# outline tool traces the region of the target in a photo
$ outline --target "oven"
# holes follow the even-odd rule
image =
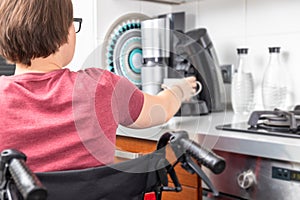
[[[298,200],[300,197],[300,164],[298,163],[285,162],[271,159],[239,154],[215,151],[219,155],[223,157],[226,161],[226,170],[221,174],[215,175],[205,169],[204,170],[209,177],[213,184],[220,192],[220,197],[213,199],[220,199],[233,200],[242,199],[265,200],[269,199],[276,200]],[[203,192],[211,197],[209,189]],[[206,188],[205,185],[202,187]]]
[[[214,151],[219,155],[225,158],[226,162],[226,170],[221,174],[215,175],[208,170],[203,169],[213,184],[220,192],[220,197],[213,197],[207,187],[203,183],[205,199],[224,199],[228,200],[243,199],[264,200],[268,199],[281,200],[296,200],[300,199],[300,118],[300,106],[296,106],[294,110],[290,111],[285,111],[277,109],[270,111],[256,111],[252,112],[247,122],[235,123],[219,125],[215,128],[222,131],[231,131],[232,134],[237,133],[241,134],[246,133],[258,138],[262,135],[273,145],[259,146],[253,144],[251,152],[262,152],[260,156],[250,154],[217,150]],[[269,155],[276,154],[281,155],[276,158],[269,156],[261,151],[264,148],[268,148]],[[278,145],[275,141],[286,141]],[[288,159],[291,157],[296,158],[298,154],[298,159]]]

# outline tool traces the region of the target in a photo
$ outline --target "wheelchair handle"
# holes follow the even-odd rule
[[[47,190],[46,190],[38,179],[36,175],[28,168],[25,162],[26,158],[25,154],[13,149],[10,149],[2,151],[0,160],[2,165],[6,165],[11,176],[15,183],[17,188],[20,192],[24,199],[25,200],[46,200],[47,196]]]
[[[224,159],[213,152],[200,146],[200,145],[193,141],[188,138],[188,134],[184,131],[179,131],[181,132],[173,132],[171,137],[170,140],[171,145],[175,145],[173,147],[175,154],[179,155],[183,153],[184,152],[190,155],[200,163],[210,169],[213,173],[218,174],[222,173],[226,167],[226,163]],[[175,150],[178,148],[179,146],[179,150]]]

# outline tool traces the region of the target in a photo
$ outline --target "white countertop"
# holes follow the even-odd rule
[[[184,130],[188,132],[191,139],[197,142],[201,145],[209,149],[212,149],[242,154],[268,158],[280,160],[300,163],[300,139],[294,138],[282,137],[250,133],[231,131],[218,130],[214,127],[218,125],[233,123],[246,122],[250,116],[244,115],[237,115],[230,111],[224,112],[212,113],[208,115],[196,117],[173,117],[166,125],[145,129],[136,130],[123,127],[119,127],[116,134],[119,135],[137,138],[157,141],[164,132],[178,130]]]

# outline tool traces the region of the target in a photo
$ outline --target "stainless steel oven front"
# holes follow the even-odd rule
[[[221,151],[216,151],[217,154],[223,156],[226,161],[226,170],[221,174],[215,175],[204,168],[204,170],[214,185],[220,192],[220,197],[213,199],[242,199],[265,200],[269,199],[276,200],[300,200],[300,163],[295,163],[253,156]],[[207,189],[204,183],[203,182],[203,187]],[[209,195],[208,191],[207,195]]]

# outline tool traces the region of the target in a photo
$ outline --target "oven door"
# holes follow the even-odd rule
[[[216,188],[220,191],[221,197],[216,199],[228,199],[232,200],[237,199],[266,200],[264,199],[296,200],[300,200],[300,163],[292,163],[275,160],[264,158],[256,157],[228,152],[218,151],[214,151],[219,155],[223,157],[226,161],[226,170],[221,174],[215,175],[208,170],[204,168],[203,169]],[[203,187],[207,190],[205,183],[203,183]]]

